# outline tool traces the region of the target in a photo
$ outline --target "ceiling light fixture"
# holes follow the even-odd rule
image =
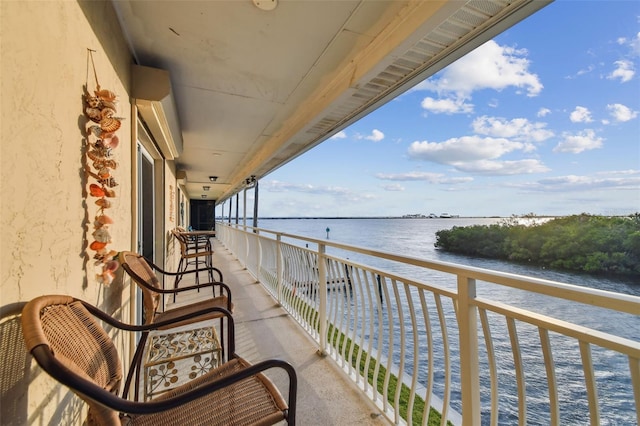
[[[216,176],[209,176],[209,180],[212,182],[213,182],[217,181],[218,177]]]
[[[206,196],[208,195],[204,194],[200,196],[204,199],[208,197]]]
[[[265,11],[269,11],[274,10],[277,6],[279,1],[275,0],[253,0],[254,5],[260,9]]]
[[[210,190],[210,186],[203,186],[203,190],[205,191],[209,191]]]

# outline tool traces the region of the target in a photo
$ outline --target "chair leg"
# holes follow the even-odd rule
[[[183,270],[184,260],[185,259],[181,257],[179,262],[178,269],[177,268],[178,273],[176,276],[174,284],[174,290],[176,290],[182,277],[181,273]],[[173,297],[173,301],[175,304],[176,300],[176,292],[174,292]]]
[[[133,357],[130,368],[127,375],[123,389],[123,398],[127,398],[129,393],[133,377],[135,374],[134,387],[135,385],[134,394],[134,400],[138,402],[139,392],[139,387],[140,373],[142,362],[142,358],[144,349],[148,335],[148,332],[143,332]]]

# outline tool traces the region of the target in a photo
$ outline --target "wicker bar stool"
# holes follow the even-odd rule
[[[184,233],[174,229],[171,232],[180,245],[181,255],[178,267],[178,272],[186,272],[192,264],[197,272],[202,266],[205,268],[213,268],[213,260],[212,262],[213,251],[209,239],[203,240],[198,238],[190,239]],[[182,275],[177,275],[174,284],[174,288],[178,288],[179,283],[182,279]],[[196,283],[199,283],[199,272],[195,273]],[[213,282],[213,277],[210,271],[208,280]]]

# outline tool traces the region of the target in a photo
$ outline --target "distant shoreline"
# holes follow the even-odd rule
[[[396,219],[415,220],[454,219],[496,219],[509,218],[512,216],[458,216],[447,218],[437,217],[433,218],[427,217],[413,217],[391,216],[355,216],[353,217],[259,217],[258,220],[287,220],[291,219],[298,220],[327,220],[350,219]],[[535,218],[549,218],[562,217],[564,216],[535,216]],[[217,217],[215,221],[229,221],[228,217],[223,218]],[[254,218],[247,217],[247,221],[252,220]],[[233,216],[231,219],[236,220]],[[521,218],[525,216],[517,216]]]
[[[329,220],[352,219],[394,219],[417,220],[426,220],[441,219],[445,220],[454,219],[503,219],[520,218],[525,219],[527,218],[534,219],[560,218],[574,216],[574,214],[566,215],[537,215],[533,216],[525,215],[497,216],[465,216],[439,217],[430,217],[426,216],[422,217],[385,216],[329,216],[325,217],[321,216],[313,217],[259,217],[258,220]],[[602,215],[583,213],[590,216],[607,217],[613,218],[616,217],[628,217],[638,213],[614,215]],[[228,221],[230,217],[216,217],[215,221]],[[247,217],[246,221],[253,220],[253,217]],[[235,216],[230,219],[235,221]],[[245,218],[238,218],[242,220]]]

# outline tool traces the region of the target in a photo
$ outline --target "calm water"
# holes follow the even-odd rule
[[[547,270],[542,268],[499,261],[475,258],[447,253],[435,248],[436,231],[457,226],[498,223],[501,219],[494,218],[453,218],[449,219],[261,219],[257,225],[261,228],[320,239],[327,239],[327,227],[329,240],[408,256],[472,266],[633,295],[640,296],[640,283],[629,281]],[[478,283],[478,295],[549,315],[591,328],[636,340],[640,331],[640,315],[618,314],[592,307],[563,302],[555,299],[484,283]],[[619,425],[636,424],[635,410],[629,376],[628,361],[623,357],[594,348],[593,356],[601,405],[601,424]],[[575,342],[559,339],[552,344],[562,346],[562,350],[570,349],[577,355],[555,360],[557,369],[562,424],[580,425],[589,423],[588,409],[584,392],[584,378],[581,369],[574,367],[580,364],[579,350]],[[548,424],[548,401],[543,363],[539,359],[524,360],[527,365],[538,363],[541,374],[527,373],[528,424]],[[455,288],[455,277],[409,266],[352,254],[350,259],[445,287]],[[499,386],[508,388],[506,394],[500,396],[501,401],[512,403],[516,390],[512,372],[513,364],[505,356],[498,367],[509,378]],[[539,348],[537,330],[523,328],[519,335],[523,347]],[[493,330],[497,351],[502,345],[510,352],[506,328],[500,337],[500,330]],[[517,424],[517,412],[506,410],[500,414],[500,424]],[[460,411],[458,393],[452,394],[452,407]],[[344,255],[338,251],[328,249],[331,254]],[[487,403],[484,396],[483,407]],[[483,421],[489,417],[483,415]]]

